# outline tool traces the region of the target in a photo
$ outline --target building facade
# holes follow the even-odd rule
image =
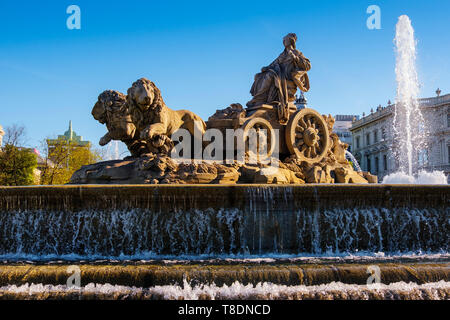
[[[70,120],[68,130],[62,135],[58,135],[58,139],[48,139],[47,142],[49,159],[53,161],[55,159],[52,159],[52,154],[57,146],[61,144],[61,140],[63,140],[70,144],[72,148],[90,148],[91,146],[91,142],[89,141],[84,141],[82,136],[78,136],[73,130],[72,126],[72,122]]]
[[[350,130],[354,121],[357,121],[360,117],[356,115],[335,115],[335,122],[333,128],[333,132],[336,133],[341,141],[349,145],[348,149],[351,153],[353,149],[353,143],[352,134]]]
[[[72,125],[72,121],[69,121],[69,127],[67,131],[62,135],[58,135],[58,139],[48,139],[47,142],[50,146],[56,144],[60,140],[64,140],[68,142],[70,142],[76,145],[77,146],[84,147],[88,147],[92,144],[91,143],[90,141],[83,141],[83,137],[82,136],[78,136],[75,131],[73,131]]]
[[[390,103],[385,107],[379,106],[376,110],[358,120],[354,121],[350,129],[352,133],[353,147],[352,153],[358,161],[362,169],[378,176],[380,182],[383,177],[398,170],[399,165],[391,151],[395,146],[393,129],[395,105]],[[417,160],[418,168],[429,171],[437,170],[442,171],[449,177],[450,173],[450,93],[441,97],[438,89],[436,97],[419,99],[420,109],[427,127],[428,135],[426,142],[426,148],[424,157],[420,160]]]

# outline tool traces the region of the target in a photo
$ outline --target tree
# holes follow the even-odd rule
[[[19,147],[19,145],[23,143],[25,135],[25,127],[14,125],[6,128],[4,140],[5,145],[0,152],[0,185],[14,186],[27,185],[33,184],[34,178],[34,171],[37,166],[37,156],[27,148]]]
[[[46,141],[47,147],[46,161],[44,165],[41,169],[41,184],[46,185],[65,184],[69,182],[72,174],[84,165],[95,163],[101,160],[101,158],[98,152],[94,150],[92,150],[90,146],[80,146],[73,142],[63,139],[58,139],[57,142],[52,144],[50,148],[48,145],[48,141]]]
[[[14,124],[5,128],[5,135],[3,141],[6,145],[11,145],[16,147],[23,146],[25,143],[26,132],[24,126],[20,126],[16,124]]]

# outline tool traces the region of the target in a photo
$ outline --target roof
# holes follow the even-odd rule
[[[75,144],[83,146],[87,146],[91,144],[91,142],[89,141],[83,141],[83,137],[82,136],[78,136],[75,131],[73,131],[72,125],[72,121],[69,121],[69,127],[67,131],[62,135],[58,135],[58,139],[50,139],[49,138],[48,143],[53,144],[51,143],[56,143],[57,140],[65,140],[70,142],[74,142]]]
[[[349,129],[352,131],[356,130],[370,123],[391,115],[395,108],[395,104],[391,104],[385,107],[378,107],[376,111],[352,123],[352,127]],[[447,95],[433,97],[429,98],[424,98],[418,99],[419,105],[422,108],[438,107],[443,106],[450,104],[450,94],[445,94]]]

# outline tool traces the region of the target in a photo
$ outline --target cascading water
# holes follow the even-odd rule
[[[418,98],[419,94],[419,83],[416,68],[416,58],[417,52],[416,41],[413,28],[409,16],[403,15],[399,17],[396,27],[396,33],[394,41],[396,49],[396,65],[395,69],[397,86],[397,91],[396,102],[394,110],[393,131],[394,142],[391,151],[398,164],[398,172],[389,175],[384,178],[383,183],[389,184],[394,183],[406,183],[447,184],[447,179],[443,173],[438,172],[430,174],[419,170],[426,162],[426,144],[427,128],[419,106]]]
[[[356,187],[317,186],[279,187],[257,187],[241,186],[228,190],[224,188],[184,187],[146,188],[141,191],[128,187],[117,187],[61,188],[58,195],[55,190],[26,195],[26,189],[18,193],[0,194],[0,258],[35,259],[77,256],[86,259],[133,257],[139,259],[156,259],[160,256],[174,255],[195,256],[291,254],[336,254],[348,252],[433,252],[448,251],[450,244],[448,231],[450,227],[449,212],[445,187],[425,187],[402,191],[380,186],[361,190]]]
[[[358,172],[361,172],[362,170],[357,160],[353,155],[352,153],[347,150],[345,150],[345,153],[346,157],[350,159],[350,160],[353,164],[355,168]]]

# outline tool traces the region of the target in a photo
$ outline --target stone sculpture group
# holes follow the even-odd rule
[[[310,108],[297,109],[294,103],[296,91],[307,92],[310,87],[307,71],[311,69],[311,63],[296,47],[297,36],[293,32],[282,39],[285,49],[269,66],[265,67],[256,76],[250,91],[253,97],[247,104],[247,109],[238,103],[234,103],[210,117],[206,123],[197,115],[187,110],[174,111],[165,104],[161,92],[152,81],[142,78],[133,83],[125,95],[117,91],[107,90],[100,94],[92,110],[93,117],[106,126],[108,131],[100,140],[100,145],[104,146],[112,140],[119,140],[125,143],[131,155],[122,160],[107,161],[83,167],[72,176],[71,183],[157,184],[180,183],[275,183],[279,184],[298,183],[377,183],[376,177],[366,172],[356,172],[345,156],[348,145],[341,142],[333,131],[334,119],[331,115],[322,115]],[[201,142],[194,145],[204,149],[209,145],[202,137],[209,128],[221,133],[220,138],[227,137],[229,129],[243,134],[231,136],[233,140],[231,154],[235,156],[240,145],[244,155],[243,159],[228,158],[224,161],[205,161],[196,157],[194,152],[184,156],[184,161],[174,158],[173,153],[180,141],[172,137],[182,129]],[[249,161],[253,150],[264,152],[270,163],[259,161]],[[250,134],[255,132],[266,139],[258,140],[254,150],[250,145]],[[230,154],[226,147],[215,150],[215,154]]]

